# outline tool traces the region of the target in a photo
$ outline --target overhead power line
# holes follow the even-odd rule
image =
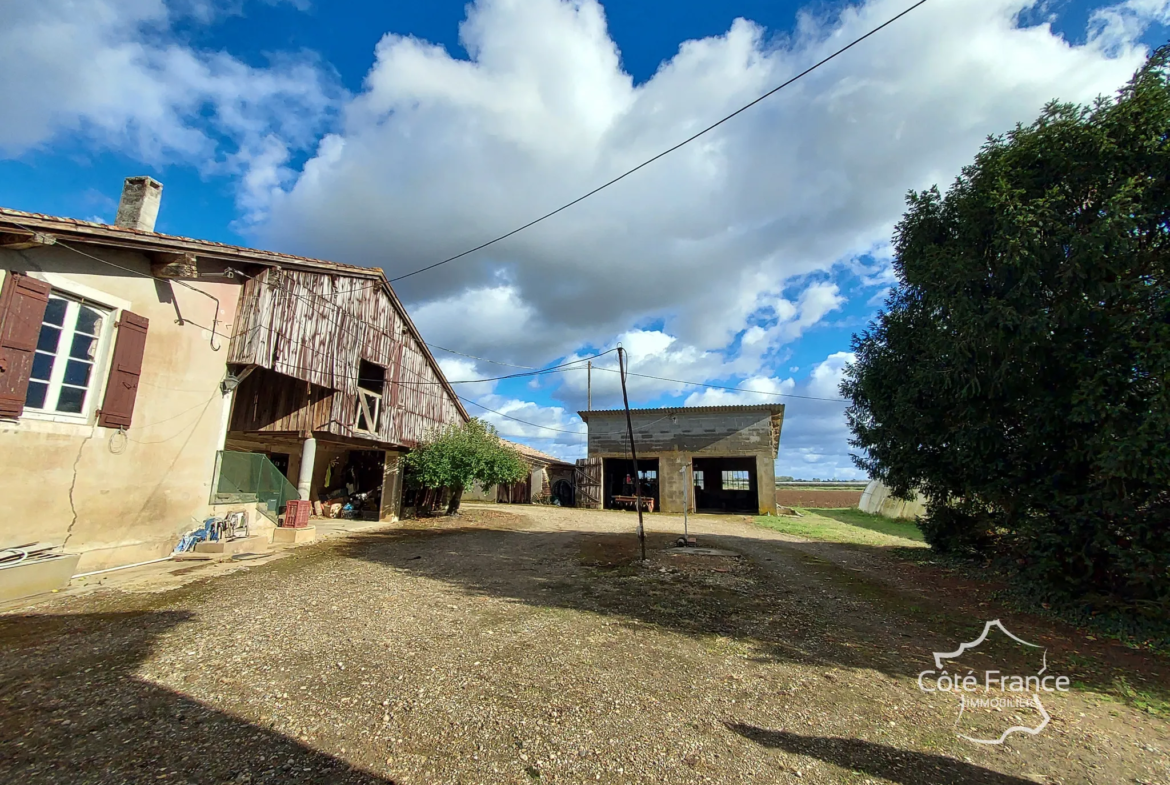
[[[928,0],[920,0],[913,5],[794,76],[755,99],[689,137],[577,198],[521,226],[495,238],[455,255],[405,274],[389,279],[393,283],[436,268],[467,256],[515,235],[573,206],[606,189],[645,167],[689,144],[812,72],[903,17],[924,4]]]
[[[540,429],[582,436],[587,435],[587,431],[573,431],[545,426],[530,422],[487,407],[473,400],[461,396],[457,396],[463,401],[498,416]]]
[[[436,349],[455,355],[479,361],[501,366],[518,368],[530,370],[536,370],[535,367],[502,362],[475,356],[427,342],[426,344],[429,348]]]
[[[831,402],[849,403],[848,399],[831,398],[756,390],[746,388],[683,380],[638,373],[626,370],[626,375],[693,386],[697,386],[723,390],[744,392],[764,395]],[[616,373],[621,373],[616,369],[594,366],[592,370]]]

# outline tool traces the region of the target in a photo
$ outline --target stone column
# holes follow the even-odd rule
[[[385,454],[384,469],[384,477],[382,489],[380,516],[379,520],[385,522],[394,522],[400,520],[402,495],[402,480],[401,463],[402,453],[387,450]]]
[[[309,437],[304,440],[299,470],[297,487],[299,495],[302,500],[309,500],[310,496],[316,452],[316,438]]]

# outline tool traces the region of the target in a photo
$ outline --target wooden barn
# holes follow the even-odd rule
[[[258,271],[244,283],[228,363],[236,385],[226,444],[228,451],[262,452],[296,484],[301,497],[317,501],[358,498],[352,506],[372,510],[374,500],[379,519],[389,519],[400,514],[402,491],[399,458],[443,425],[466,421],[469,417],[381,271],[306,260]]]

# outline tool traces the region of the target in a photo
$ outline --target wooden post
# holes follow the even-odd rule
[[[591,411],[591,369],[592,365],[591,361],[588,361],[587,366],[587,411]]]
[[[626,416],[633,468],[635,487],[636,508],[638,515],[638,533],[641,549],[641,558],[644,563],[646,559],[645,540],[641,491],[640,490],[641,483],[638,470],[637,459],[626,385],[626,374],[624,360],[624,350],[618,346],[619,368],[623,394],[623,400]]]

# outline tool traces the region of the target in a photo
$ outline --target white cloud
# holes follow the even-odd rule
[[[767,403],[781,403],[785,401],[773,393],[790,394],[796,389],[796,382],[791,378],[782,380],[768,377],[752,377],[736,384],[740,390],[708,389],[693,393],[685,399],[684,406],[695,406],[749,405]],[[755,392],[744,392],[750,390]]]
[[[182,43],[173,33],[175,16],[207,22],[245,7],[238,0],[111,0],[0,0],[0,100],[12,110],[0,122],[0,155],[17,155],[73,135],[149,163],[186,163],[237,176],[243,224],[259,245],[383,267],[393,276],[433,263],[510,230],[610,179],[754,98],[905,7],[903,0],[868,0],[829,16],[800,15],[796,31],[782,38],[742,18],[719,36],[683,43],[650,80],[635,86],[606,27],[604,11],[595,0],[476,0],[459,32],[469,60],[412,37],[385,35],[359,96],[345,96],[331,70],[306,53],[278,55],[264,68]],[[908,189],[947,184],[989,135],[1031,120],[1049,99],[1085,101],[1123,85],[1146,54],[1135,39],[1153,22],[1170,22],[1167,0],[1128,0],[1093,13],[1085,44],[1071,45],[1045,24],[1020,29],[1020,12],[1039,7],[1039,0],[950,0],[927,4],[841,57],[695,142],[564,213],[478,253],[396,284],[427,340],[484,357],[535,366],[623,343],[635,372],[688,380],[748,379],[740,383],[830,390],[839,375],[845,353],[827,356],[804,385],[775,376],[794,343],[844,305],[842,291],[823,274],[842,266],[879,291],[891,284],[889,240]],[[804,463],[842,465],[843,430],[838,410],[793,405],[783,440]],[[575,424],[571,408],[584,399],[585,373],[560,374],[565,411],[494,396],[494,386],[474,392],[544,424]],[[715,401],[714,391],[630,376],[632,404],[668,395]],[[593,376],[595,404],[621,395],[610,354]],[[444,361],[451,374],[485,376],[483,365]],[[299,169],[297,152],[315,151]]]
[[[924,6],[830,64],[701,139],[565,213],[477,254],[397,284],[405,297],[431,311],[427,320],[478,343],[481,332],[509,338],[496,351],[525,352],[533,365],[586,344],[605,345],[640,321],[659,318],[680,344],[706,351],[723,348],[761,308],[776,301],[787,281],[886,245],[908,189],[948,182],[988,135],[1031,119],[1049,99],[1086,100],[1123,84],[1145,53],[1122,33],[1106,56],[1102,37],[1072,46],[1044,25],[1021,30],[1015,21],[1029,0],[953,0]],[[834,18],[804,18],[799,32],[777,43],[753,23],[739,20],[722,36],[688,42],[645,84],[633,85],[606,30],[603,11],[594,0],[478,0],[460,31],[469,61],[417,39],[388,34],[380,43],[363,92],[347,108],[343,123],[286,193],[277,192],[260,234],[266,243],[359,263],[381,262],[393,276],[442,259],[525,222],[621,172],[763,92],[904,7],[900,0],[871,0]],[[513,312],[470,323],[464,304],[503,284]]]
[[[1116,5],[1097,9],[1091,15],[1089,24],[1090,39],[1106,51],[1113,52],[1124,50],[1130,42],[1142,35],[1151,24],[1170,25],[1170,0],[1126,0]]]
[[[848,442],[850,436],[844,414],[846,404],[836,401],[789,398],[782,400],[786,407],[775,474],[809,479],[816,477],[823,479],[864,479],[864,475],[852,464]],[[808,379],[792,391],[799,395],[822,398],[840,399],[839,387],[845,366],[856,358],[850,352],[835,352],[814,367]]]
[[[151,164],[184,163],[198,165],[206,171],[241,175],[241,205],[250,212],[267,206],[271,193],[295,173],[285,167],[290,150],[311,147],[343,95],[332,74],[307,53],[274,56],[268,68],[252,67],[226,53],[199,50],[180,44],[170,31],[174,16],[160,0],[91,0],[82,4],[65,0],[0,0],[0,74],[0,101],[9,108],[0,124],[0,155],[15,156],[77,133],[102,148],[115,150]],[[216,3],[192,2],[176,10],[199,19],[216,12]]]

